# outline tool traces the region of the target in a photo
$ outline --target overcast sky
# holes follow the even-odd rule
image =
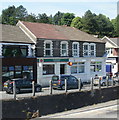
[[[27,10],[29,14],[32,13],[38,15],[38,13],[43,14],[41,13],[46,13],[48,15],[54,15],[58,11],[67,13],[66,12],[74,13],[77,17],[78,16],[82,17],[87,10],[91,10],[92,12],[93,13],[100,14],[100,13],[105,15],[111,19],[115,18],[117,15],[117,4],[118,0],[1,0],[0,5],[0,11],[2,11],[4,9],[8,8],[8,6],[12,6],[13,5],[17,7],[21,5],[23,5]]]

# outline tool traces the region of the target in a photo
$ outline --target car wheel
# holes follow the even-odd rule
[[[16,94],[20,93],[20,89],[18,88],[16,88]]]
[[[65,90],[65,85],[64,85],[60,88],[63,90]]]
[[[102,86],[105,86],[107,84],[103,83],[102,82]]]
[[[36,87],[36,92],[40,92],[41,91],[41,87]]]

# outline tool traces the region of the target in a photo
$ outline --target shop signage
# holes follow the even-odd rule
[[[69,59],[43,59],[43,62],[69,62]],[[37,62],[41,62],[38,58],[37,61]]]
[[[44,62],[69,62],[69,59],[44,59]]]

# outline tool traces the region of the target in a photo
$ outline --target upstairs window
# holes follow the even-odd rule
[[[21,45],[4,45],[3,47],[3,51],[2,55],[5,57],[26,57],[28,54],[28,46],[23,45],[19,46]]]
[[[64,41],[62,41],[61,44],[61,56],[68,56],[68,42]]]
[[[89,43],[84,43],[83,46],[83,56],[89,56]]]
[[[90,45],[90,56],[95,56],[96,52],[95,53],[96,49],[95,51],[95,45],[96,44],[92,43]]]
[[[73,57],[79,57],[79,43],[77,42],[73,42],[72,47],[72,51]]]
[[[89,43],[91,44],[87,43],[84,43],[83,46],[83,55],[84,57],[88,56],[86,57],[91,56],[96,56],[96,47],[95,43]]]
[[[44,56],[52,56],[52,41],[48,40],[44,42]]]

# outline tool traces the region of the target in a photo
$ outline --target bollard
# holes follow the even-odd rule
[[[35,96],[35,83],[36,82],[32,81],[32,96]]]
[[[52,80],[49,81],[50,87],[50,94],[52,94]]]
[[[13,82],[13,92],[14,98],[16,101],[16,84],[14,80]]]
[[[65,79],[65,91],[67,94],[67,79]]]
[[[93,82],[93,78],[91,76],[91,91],[93,91],[93,85],[94,87]]]
[[[99,91],[101,88],[101,76],[99,79]]]
[[[106,85],[108,88],[108,83],[109,77],[107,75],[106,80]]]
[[[80,92],[81,89],[81,79],[79,77],[78,82],[78,88]]]
[[[112,77],[112,86],[114,86],[114,77]]]

